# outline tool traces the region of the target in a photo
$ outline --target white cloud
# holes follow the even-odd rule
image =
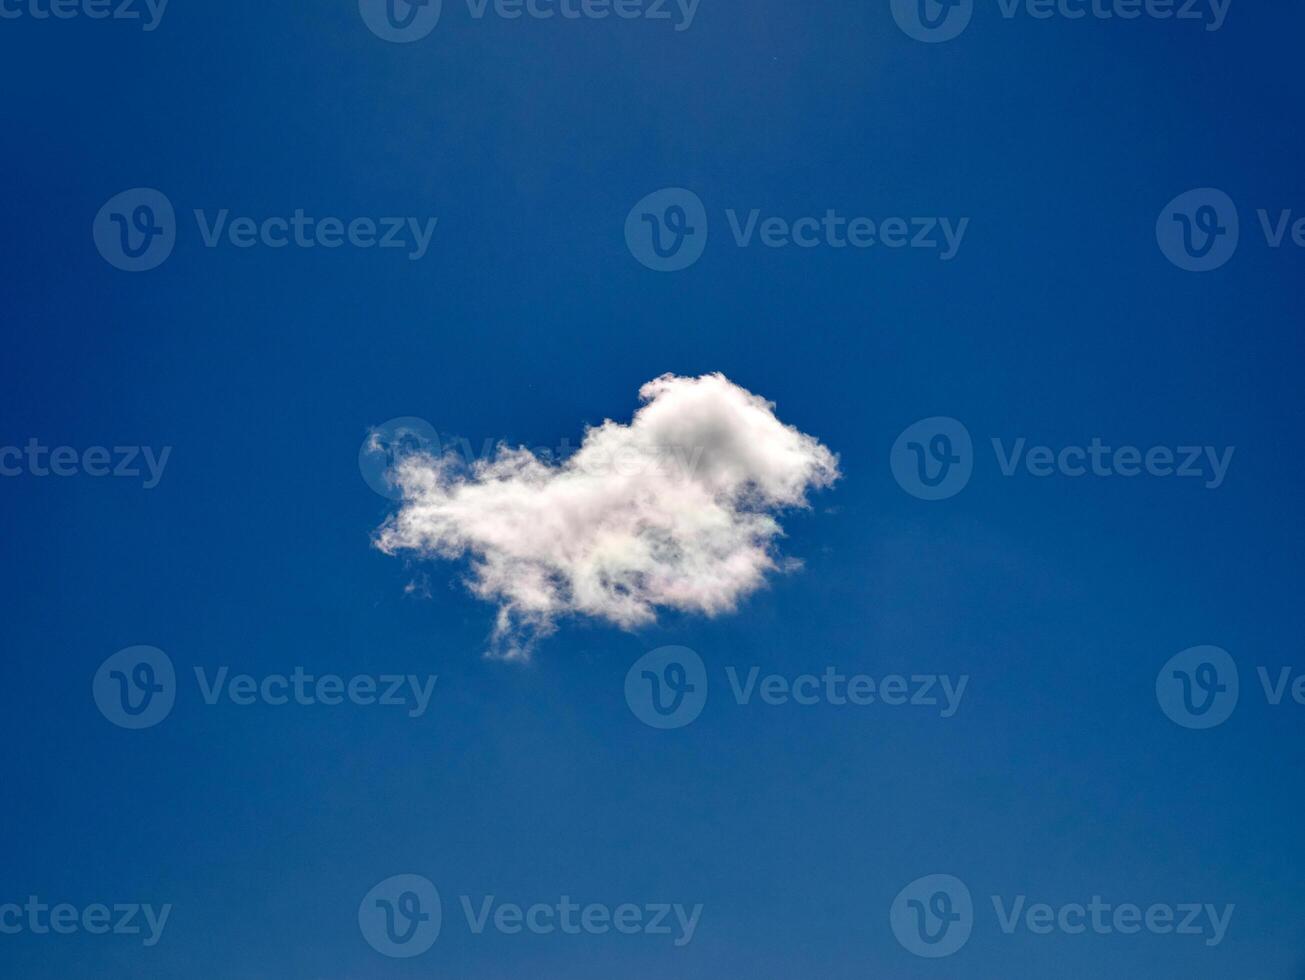
[[[659,607],[712,615],[734,610],[739,600],[762,586],[768,573],[780,567],[774,542],[783,532],[775,517],[782,509],[806,506],[807,490],[831,485],[838,476],[836,456],[814,438],[778,421],[772,404],[716,374],[693,378],[665,375],[645,384],[638,393],[643,403],[628,425],[609,420],[586,430],[580,449],[559,463],[502,444],[491,458],[468,464],[452,454],[413,453],[396,461],[392,478],[403,494],[398,510],[377,531],[374,544],[385,553],[449,559],[470,556],[469,587],[476,596],[499,605],[490,655],[526,659],[537,639],[553,631],[560,616],[583,615],[631,629],[654,620]]]

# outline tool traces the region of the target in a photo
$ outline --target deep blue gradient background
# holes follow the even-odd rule
[[[1253,209],[1305,209],[1299,112],[1305,9],[1236,0],[1222,32],[1184,23],[1005,20],[984,3],[961,39],[925,46],[899,32],[885,3],[704,0],[690,31],[639,21],[476,21],[451,0],[431,37],[402,47],[368,33],[354,4],[174,3],[153,34],[119,21],[0,21],[5,217],[0,233],[0,321],[5,329],[0,444],[175,446],[159,487],[119,479],[0,478],[5,534],[0,901],[174,903],[163,941],[150,950],[124,937],[0,936],[0,972],[13,977],[1085,977],[1305,977],[1302,707],[1265,705],[1253,666],[1302,666],[1301,249],[1266,249]],[[552,446],[606,417],[628,420],[640,384],[660,374],[718,371],[778,404],[778,415],[839,452],[845,479],[786,522],[784,550],[806,564],[717,621],[672,615],[636,634],[570,622],[525,667],[481,659],[493,609],[464,593],[456,565],[407,566],[368,547],[387,505],[359,479],[356,453],[367,426],[410,414],[472,439]],[[720,679],[725,664],[771,672],[969,673],[966,701],[952,720],[905,709],[735,706]],[[1228,483],[1208,492],[1194,481],[1001,478],[988,437],[1036,442],[1236,445]],[[723,208],[782,214],[969,215],[972,224],[954,262],[913,250],[739,249],[729,243]],[[461,893],[510,901],[703,902],[695,941],[676,950],[665,937],[471,936],[456,906]],[[395,251],[202,248],[191,208],[247,215],[438,215],[432,252],[418,263]],[[203,705],[190,675],[195,665],[241,672],[439,673],[432,709],[417,721],[392,708]],[[1214,950],[1192,937],[1001,934],[989,894],[1053,901],[1237,903],[1228,938]],[[1178,728],[1155,705],[1155,673],[1174,652],[1202,642],[1225,646],[1242,665],[1243,703],[1229,723],[1204,734]],[[445,931],[432,951],[412,961],[384,960],[358,934],[356,904],[377,880],[403,871],[428,875],[445,896]],[[965,950],[937,963],[912,957],[888,930],[888,906],[902,885],[931,871],[959,875],[974,891],[980,919]],[[1210,184],[1242,205],[1243,245],[1231,264],[1209,275],[1181,273],[1156,250],[1154,218],[1176,193]],[[144,733],[109,726],[90,698],[91,675],[107,655],[135,643],[167,650],[184,682],[172,717]],[[973,482],[955,499],[930,505],[901,492],[886,459],[906,424],[939,413],[964,420],[981,451]],[[698,192],[715,222],[704,259],[674,276],[648,272],[629,255],[621,231],[632,203],[668,184]],[[182,226],[175,254],[150,274],[119,273],[96,254],[89,225],[110,195],[144,184],[169,194]],[[674,733],[641,726],[621,697],[628,665],[663,643],[696,648],[716,685],[700,720]],[[424,570],[432,596],[404,596],[404,585]]]

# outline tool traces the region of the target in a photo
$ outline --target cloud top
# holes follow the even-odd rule
[[[469,587],[474,594],[499,606],[489,655],[525,659],[539,638],[552,632],[559,617],[583,615],[629,629],[655,620],[658,607],[712,615],[734,610],[739,600],[762,586],[768,573],[780,567],[774,540],[783,533],[776,516],[784,509],[806,506],[807,491],[832,484],[838,475],[837,457],[816,439],[778,421],[772,404],[717,374],[694,378],[663,375],[640,388],[641,405],[628,425],[609,420],[586,430],[580,449],[559,463],[501,443],[492,457],[469,464],[453,454],[411,453],[395,461],[392,478],[401,493],[400,509],[377,530],[374,544],[385,553],[452,559],[470,557]]]

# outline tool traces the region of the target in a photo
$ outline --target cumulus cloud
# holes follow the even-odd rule
[[[490,655],[526,659],[539,638],[553,632],[560,617],[586,616],[628,629],[654,621],[659,607],[711,615],[735,610],[738,601],[763,585],[767,574],[782,566],[774,543],[783,533],[776,516],[785,509],[807,506],[807,491],[832,484],[838,475],[837,457],[813,437],[779,421],[772,404],[717,374],[694,378],[665,375],[645,384],[638,393],[643,404],[627,425],[610,420],[586,430],[579,450],[559,462],[502,444],[491,457],[470,463],[451,453],[414,452],[396,460],[391,478],[402,493],[399,508],[377,531],[374,544],[386,554],[470,560],[469,589],[498,608]]]

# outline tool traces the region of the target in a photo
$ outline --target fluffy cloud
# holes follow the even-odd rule
[[[586,430],[580,449],[559,463],[501,444],[493,456],[470,464],[452,454],[411,453],[397,460],[391,477],[402,493],[398,511],[377,530],[374,544],[385,553],[452,559],[470,556],[470,591],[499,606],[490,654],[510,658],[528,658],[535,640],[553,631],[560,616],[583,615],[631,629],[654,620],[659,607],[713,615],[733,610],[739,600],[762,586],[768,573],[780,567],[774,540],[783,534],[775,516],[786,508],[805,507],[807,490],[831,485],[838,476],[837,457],[816,439],[778,421],[772,404],[716,374],[691,379],[667,374],[642,386],[641,405],[628,425],[609,420]]]

